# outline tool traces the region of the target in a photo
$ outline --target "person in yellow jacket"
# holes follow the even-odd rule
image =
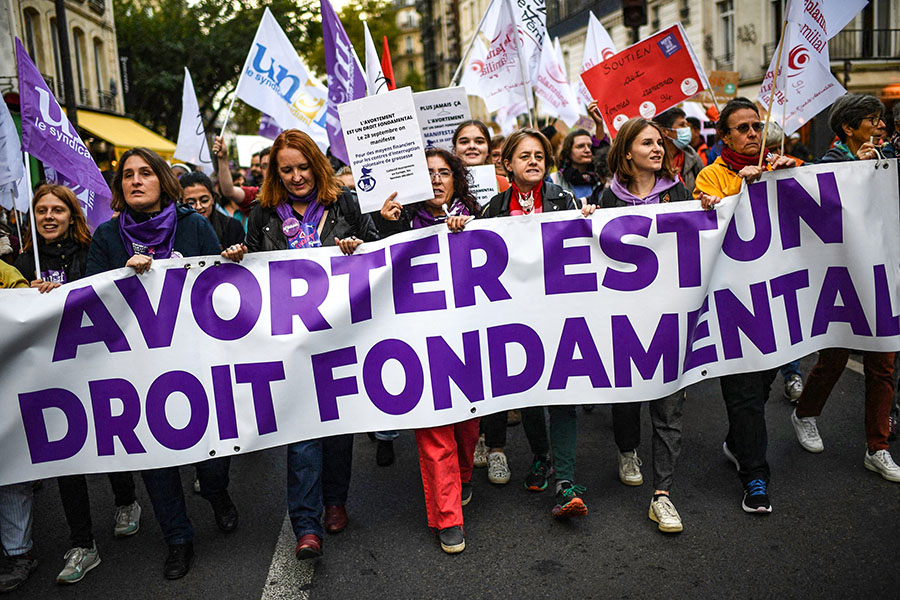
[[[771,385],[778,368],[765,371],[722,376],[720,382],[729,422],[729,429],[723,447],[724,454],[737,468],[739,477],[744,487],[742,508],[745,512],[767,514],[773,510],[768,496],[769,468],[766,458],[767,438],[765,407]],[[761,148],[763,127],[757,107],[745,98],[734,98],[722,110],[717,127],[725,146],[721,155],[711,164],[702,169],[696,179],[694,195],[706,210],[720,202],[722,198],[736,194],[740,191],[743,181],[750,183],[759,178],[763,171],[794,167],[794,159],[769,154],[763,167],[757,166]]]
[[[13,288],[28,288],[29,284],[18,270],[14,267],[3,261],[0,261],[0,289]]]

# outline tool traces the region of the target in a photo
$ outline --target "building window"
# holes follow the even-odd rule
[[[405,50],[406,54],[410,54],[414,53],[414,47],[413,40],[412,36],[406,36],[405,41]]]
[[[32,8],[28,8],[23,12],[24,22],[24,26],[25,48],[31,58],[41,70],[41,56],[39,55],[42,44],[40,27],[39,14]]]
[[[62,103],[65,103],[64,86],[62,72],[62,64],[59,49],[59,44],[56,20],[55,18],[50,18],[50,31],[52,46],[55,71],[56,87],[54,91],[57,99]]]
[[[719,66],[733,65],[734,51],[734,0],[722,0],[716,4],[718,18],[720,49]]]
[[[88,91],[85,84],[85,80],[84,57],[85,53],[84,40],[84,33],[79,29],[73,29],[74,47],[74,54],[76,69],[76,80],[78,87],[78,98],[82,104],[87,104],[88,100]]]

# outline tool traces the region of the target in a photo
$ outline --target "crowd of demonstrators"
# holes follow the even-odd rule
[[[112,180],[114,217],[90,234],[78,201],[69,189],[55,184],[38,187],[32,200],[37,246],[27,237],[21,254],[11,228],[0,222],[0,262],[0,288],[31,287],[43,293],[90,275],[124,267],[144,274],[156,259],[217,254],[238,262],[248,253],[333,246],[350,256],[364,243],[435,225],[460,233],[472,219],[514,218],[550,212],[579,210],[587,218],[600,209],[697,200],[708,210],[769,170],[799,168],[809,158],[771,122],[768,129],[764,167],[758,166],[765,126],[755,103],[738,97],[724,105],[716,123],[721,151],[706,147],[699,135],[699,125],[675,107],[651,119],[627,120],[611,143],[595,105],[588,106],[596,132],[576,128],[565,136],[557,156],[545,134],[527,127],[493,139],[486,123],[466,120],[454,132],[451,150],[427,149],[426,160],[434,199],[403,206],[392,193],[378,212],[363,215],[355,195],[352,171],[323,153],[305,132],[284,130],[268,149],[254,155],[248,176],[229,170],[223,139],[216,138],[212,149],[217,158],[219,197],[214,180],[181,164],[170,166],[148,149],[135,148],[122,155]],[[415,430],[427,525],[435,531],[441,550],[453,555],[466,549],[463,509],[472,499],[473,467],[486,466],[490,483],[508,484],[512,474],[505,450],[510,416],[504,411],[458,423]],[[297,541],[294,552],[298,559],[316,558],[323,554],[325,533],[338,533],[350,524],[347,510],[354,436],[346,434],[288,444],[286,487],[290,522]],[[625,485],[642,486],[640,448],[643,405],[650,414],[653,485],[648,516],[663,533],[679,533],[685,526],[670,496],[681,449],[685,389],[655,400],[614,404],[611,409],[619,480]],[[771,513],[765,406],[778,368],[719,378],[729,423],[722,452],[735,465],[743,490],[740,507],[748,513]],[[587,515],[586,491],[576,478],[578,423],[575,405],[522,408],[520,417],[532,458],[521,484],[531,493],[554,489],[550,513],[558,519]],[[838,140],[819,162],[857,161],[897,155],[900,106],[894,108],[894,135],[888,140],[884,105],[872,96],[848,94],[833,104],[828,121]],[[900,482],[900,470],[887,450],[898,419],[895,352],[864,352],[866,452],[862,466],[890,481]],[[797,402],[790,419],[801,447],[813,453],[825,449],[815,423],[848,359],[849,349],[822,349],[805,385],[796,361],[782,367],[785,399]],[[187,511],[177,466],[140,472],[168,550],[162,573],[170,580],[184,576],[192,566],[194,531]],[[14,589],[37,567],[31,552],[33,485],[26,483],[0,487],[0,540],[5,551],[0,570],[0,592]],[[56,478],[71,540],[56,581],[75,584],[100,563],[84,474]],[[228,493],[230,458],[217,458],[195,464],[199,493],[209,501],[217,527],[227,534],[238,527],[238,512]],[[114,535],[125,538],[139,531],[141,514],[131,472],[109,474],[115,505]],[[469,167],[493,164],[500,192],[480,207],[470,193]],[[376,432],[378,465],[392,464],[394,431]],[[555,157],[559,168],[551,179]]]

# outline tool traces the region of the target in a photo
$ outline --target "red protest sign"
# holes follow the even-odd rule
[[[640,116],[649,119],[671,107],[695,95],[708,87],[706,77],[679,23],[623,50],[582,73],[581,77],[588,91],[596,101],[610,136],[615,137],[617,130],[630,118]]]

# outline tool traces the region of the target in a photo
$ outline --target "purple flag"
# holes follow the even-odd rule
[[[283,130],[278,124],[273,117],[265,113],[263,113],[260,120],[258,135],[270,139],[274,140]]]
[[[22,128],[22,145],[24,150],[64,177],[67,186],[72,188],[80,198],[90,198],[90,204],[82,203],[89,223],[95,228],[101,221],[97,221],[103,214],[107,220],[111,214],[107,206],[105,212],[99,209],[111,199],[111,192],[87,148],[48,88],[42,76],[17,38],[16,43]]]
[[[44,170],[46,180],[50,183],[54,183],[65,186],[71,189],[80,203],[90,230],[93,233],[99,225],[112,218],[114,214],[108,199],[100,199],[95,192],[73,181],[45,163]]]
[[[366,97],[366,80],[357,56],[341,23],[329,0],[321,0],[321,7],[328,82],[328,98],[326,118],[326,126],[332,155],[349,165],[349,160],[337,109],[338,104]]]

